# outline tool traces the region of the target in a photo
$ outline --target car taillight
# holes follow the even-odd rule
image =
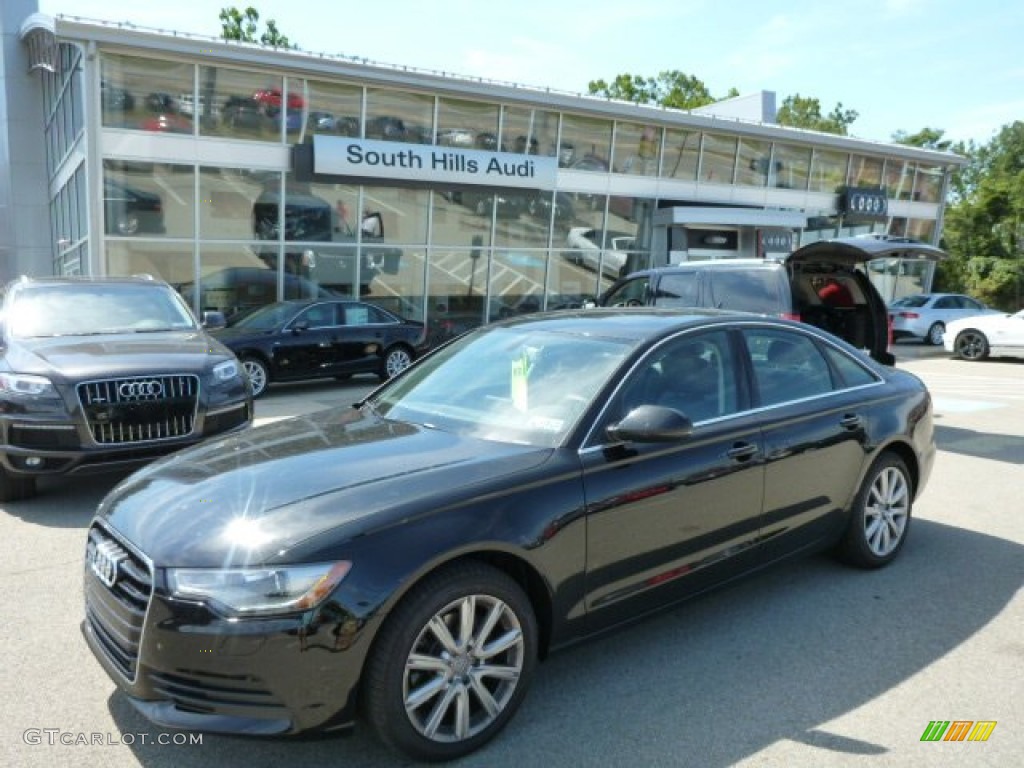
[[[915,312],[911,312],[903,311],[898,313],[898,316],[905,319],[917,319],[920,315]]]
[[[799,322],[801,321],[801,317],[799,313],[789,313],[785,312],[780,314],[780,318]]]
[[[893,344],[894,335],[893,326],[893,317],[888,315],[887,330],[887,351],[890,350]]]

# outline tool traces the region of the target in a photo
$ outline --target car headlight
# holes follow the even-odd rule
[[[351,562],[343,562],[230,569],[203,569],[181,568],[169,569],[167,573],[168,585],[172,594],[177,597],[214,603],[232,614],[243,616],[263,616],[300,612],[313,608],[325,599],[350,570]]]
[[[229,381],[240,376],[240,369],[238,363],[233,360],[228,360],[215,365],[212,371],[215,380],[221,382]]]
[[[56,395],[56,391],[51,381],[45,377],[27,374],[7,373],[0,373],[0,395],[28,397],[51,397]]]

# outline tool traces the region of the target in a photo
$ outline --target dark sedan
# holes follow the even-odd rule
[[[422,323],[400,317],[369,303],[341,299],[288,301],[267,305],[243,317],[230,327],[214,332],[214,336],[237,355],[250,379],[254,398],[262,395],[270,383],[334,377],[342,380],[358,373],[375,373],[386,379],[399,373],[426,350],[425,328]]]
[[[927,482],[935,453],[930,395],[919,379],[904,371],[883,366],[825,332],[795,322],[721,311],[597,310],[532,315],[476,329],[433,352],[351,408],[284,420],[179,456],[130,477],[102,502],[88,532],[84,631],[94,654],[137,709],[162,726],[237,733],[283,734],[343,727],[360,713],[390,746],[422,759],[452,759],[478,749],[505,726],[523,700],[538,662],[551,651],[794,554],[831,548],[852,565],[873,569],[893,561],[906,541],[912,504]]]

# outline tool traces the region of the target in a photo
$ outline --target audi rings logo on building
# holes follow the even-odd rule
[[[887,216],[887,199],[885,190],[857,188],[846,189],[842,196],[840,212],[864,218],[881,218]]]
[[[117,580],[120,563],[127,558],[126,554],[115,545],[110,542],[106,542],[96,545],[91,542],[87,545],[86,559],[90,569],[102,583],[109,588],[113,587]]]
[[[164,392],[163,384],[157,380],[143,380],[139,381],[126,381],[118,385],[118,393],[121,398],[128,400],[132,399],[153,398],[161,396]]]

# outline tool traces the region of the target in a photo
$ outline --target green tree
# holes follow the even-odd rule
[[[840,101],[829,115],[822,115],[820,99],[794,94],[786,97],[777,111],[776,120],[781,125],[847,136],[849,127],[860,115],[856,110],[844,109]]]
[[[670,108],[685,109],[694,109],[718,101],[712,95],[703,81],[678,70],[663,71],[655,78],[649,78],[638,75],[624,74],[618,75],[609,83],[602,79],[591,81],[587,86],[590,94],[641,104],[656,104]],[[729,97],[737,94],[734,88],[729,91]]]
[[[260,15],[258,10],[251,6],[242,11],[233,6],[221,9],[219,16],[222,27],[221,37],[225,40],[265,44],[280,48],[298,48],[289,39],[278,30],[276,23],[273,19],[267,20],[265,30],[257,38],[258,26]]]
[[[892,134],[892,142],[922,148],[941,151],[948,151],[954,142],[944,138],[945,130],[926,127],[916,133],[908,135],[905,131],[899,130]]]
[[[969,158],[969,164],[954,175],[951,194],[946,212],[942,245],[951,255],[950,261],[942,264],[936,281],[940,287],[965,291],[994,306],[1011,311],[1024,307],[1024,121],[1007,124],[987,145],[956,145],[955,150]]]

